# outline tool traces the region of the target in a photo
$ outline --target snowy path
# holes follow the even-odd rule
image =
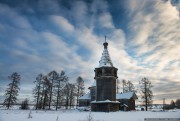
[[[27,118],[30,111],[28,110],[0,110],[0,121],[83,121],[86,120],[88,115],[89,115],[89,112],[80,112],[76,110],[60,111],[37,111],[33,110],[32,113],[32,118]],[[91,114],[95,120],[95,121],[99,120],[97,121],[144,121],[144,118],[180,118],[180,110],[176,112],[147,112],[143,111],[129,112],[113,112],[109,113],[99,112],[92,112]],[[58,116],[58,120],[57,119]]]

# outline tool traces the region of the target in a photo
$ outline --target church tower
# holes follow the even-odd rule
[[[94,79],[96,80],[96,101],[92,101],[91,104],[91,110],[94,111],[102,111],[104,112],[115,111],[119,110],[119,103],[120,102],[116,101],[116,79],[118,78],[117,75],[117,71],[118,69],[114,67],[110,58],[110,56],[108,50],[108,42],[107,44],[106,39],[105,37],[105,41],[103,44],[104,48],[101,59],[99,62],[99,67],[95,68],[95,75]]]

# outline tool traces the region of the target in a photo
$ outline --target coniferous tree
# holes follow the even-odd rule
[[[145,105],[146,110],[147,112],[148,106],[152,104],[152,100],[153,96],[152,87],[153,87],[150,80],[149,79],[144,77],[145,78],[141,78],[143,79],[139,82],[140,86],[141,94],[142,98],[141,96],[143,104]]]
[[[8,78],[13,81],[7,86],[9,86],[6,90],[5,95],[5,99],[3,103],[3,106],[4,104],[7,108],[8,109],[14,104],[15,104],[17,100],[18,92],[20,90],[19,86],[20,82],[19,82],[21,78],[19,74],[16,72],[15,72],[10,76]]]
[[[172,100],[171,99],[171,103],[168,105],[166,105],[162,108],[167,110],[171,109],[174,109],[176,106],[175,102]]]
[[[76,93],[77,97],[76,99],[78,100],[76,101],[78,106],[79,103],[79,96],[83,95],[84,93],[84,88],[85,90],[84,86],[84,82],[83,78],[79,76],[76,81],[77,95]]]
[[[171,109],[174,109],[176,106],[175,102],[172,100],[170,105]]]

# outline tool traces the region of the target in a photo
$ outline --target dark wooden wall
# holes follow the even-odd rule
[[[88,106],[90,106],[90,100],[81,100],[80,98],[79,103],[79,107]]]
[[[123,110],[123,108],[121,107],[124,103],[125,104],[128,106],[127,109],[128,110],[135,110],[135,100],[132,98],[128,99],[118,99],[118,100],[120,103],[120,109]]]

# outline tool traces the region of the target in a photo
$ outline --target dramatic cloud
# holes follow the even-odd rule
[[[174,88],[172,89],[176,90],[176,92],[174,95],[174,99],[177,95],[175,94],[179,93],[179,89],[175,88],[179,86],[171,86],[175,83],[179,82],[178,75],[180,74],[179,65],[180,61],[179,50],[180,46],[179,44],[180,40],[180,36],[179,34],[180,30],[180,26],[178,13],[177,9],[173,6],[172,6],[170,2],[158,1],[154,1],[146,2],[142,1],[142,3],[140,7],[136,6],[133,6],[133,10],[135,10],[132,21],[130,22],[129,26],[131,30],[134,35],[131,38],[129,44],[130,42],[130,48],[133,48],[134,53],[137,58],[139,58],[138,60],[138,64],[141,65],[146,68],[150,68],[146,71],[147,70],[143,70],[146,74],[145,75],[149,77],[153,82],[156,88],[154,88],[155,90],[162,94],[167,91],[171,92],[175,92],[168,89]],[[158,82],[162,83],[164,80],[167,84],[165,89],[165,86],[161,85],[157,86]],[[131,7],[133,3],[129,3]]]
[[[61,70],[65,70],[71,82],[74,82],[78,76],[82,76],[85,81],[86,88],[92,84],[94,80],[94,68],[98,66],[103,49],[104,36],[106,35],[107,37],[109,52],[114,66],[118,68],[118,74],[119,80],[125,79],[130,80],[138,87],[138,83],[143,76],[148,77],[154,86],[153,90],[155,103],[164,98],[168,100],[177,99],[180,93],[179,89],[180,67],[180,56],[179,52],[180,44],[180,30],[179,13],[178,9],[179,3],[171,1],[141,0],[112,1],[108,0],[78,1],[39,0],[38,2],[17,2],[19,1],[10,2],[3,0],[0,4],[0,61],[0,91],[1,89],[0,97],[7,85],[10,81],[7,78],[11,73],[17,71],[22,76],[21,85],[21,92],[20,97],[32,96],[33,82],[36,76],[40,73],[46,74],[53,70],[60,72]]]

